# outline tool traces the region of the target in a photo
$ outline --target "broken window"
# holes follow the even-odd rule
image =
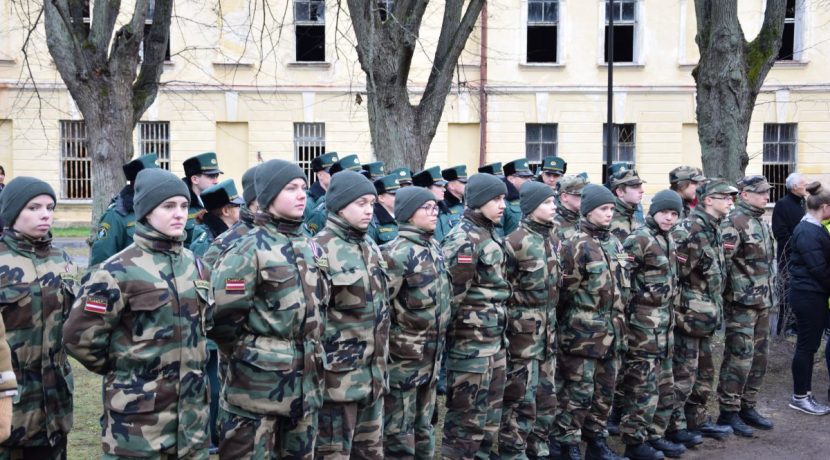
[[[607,123],[603,125],[603,149],[602,153],[603,163],[602,173],[604,184],[607,179],[607,170],[612,163],[623,162],[635,163],[636,143],[636,124],[613,124],[611,158],[610,164],[608,161],[607,154],[607,132],[608,126]]]
[[[763,140],[763,153],[762,172],[772,187],[770,195],[770,202],[774,202],[786,194],[785,182],[788,175],[795,171],[797,151],[797,124],[774,124],[768,123],[764,125]]]
[[[325,62],[325,5],[323,0],[295,0],[294,4],[295,26],[296,50],[296,62]]]
[[[528,0],[527,41],[527,63],[558,63],[557,49],[558,43],[559,4],[558,0]]]
[[[525,157],[534,170],[542,161],[545,157],[557,155],[558,147],[558,124],[526,124],[526,152]]]
[[[604,58],[604,62],[608,63],[608,45],[610,29],[609,20],[612,14],[614,22],[613,31],[613,48],[614,62],[631,63],[635,62],[635,45],[637,29],[637,0],[613,0],[613,12],[610,2],[606,2],[606,12]]]
[[[786,61],[795,60],[796,24],[797,0],[787,0],[785,18],[784,28],[781,47],[779,51],[777,59]]]

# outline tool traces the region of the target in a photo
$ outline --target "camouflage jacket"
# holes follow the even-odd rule
[[[211,295],[215,306],[214,326],[209,335],[229,357],[229,369],[222,390],[222,397],[230,412],[249,417],[253,414],[276,415],[298,419],[309,415],[322,405],[322,365],[323,349],[320,341],[322,333],[321,307],[328,302],[328,285],[323,273],[317,268],[315,248],[301,231],[301,223],[271,218],[265,223],[257,227],[225,254],[211,275]]]
[[[507,266],[506,273],[513,290],[512,295],[508,302],[507,335],[509,344],[508,350],[510,358],[546,360],[554,356],[556,347],[556,306],[558,302],[559,285],[561,281],[558,255],[559,243],[552,226],[538,223],[526,217],[517,229],[506,238]]]
[[[68,352],[90,371],[104,376],[104,404],[103,451],[109,455],[145,457],[166,453],[181,457],[207,449],[208,395],[205,369],[207,357],[205,332],[211,325],[211,310],[208,306],[208,283],[206,274],[191,252],[183,248],[184,235],[177,240],[172,240],[146,225],[138,222],[133,244],[101,264],[100,268],[84,275],[81,289],[64,329],[64,341]]]
[[[635,215],[638,206],[628,204],[623,202],[618,198],[616,198],[614,216],[610,226],[611,232],[621,243],[637,228],[641,226]]]
[[[67,253],[51,246],[51,237],[34,241],[7,228],[0,241],[0,310],[6,330],[5,340],[10,348],[12,365],[15,377],[5,374],[9,382],[17,381],[18,393],[14,398],[10,438],[1,445],[6,448],[21,447],[50,446],[66,435],[73,427],[73,409],[72,405],[73,377],[62,343],[63,326],[74,299],[77,271]]]
[[[707,337],[720,327],[723,315],[722,310],[723,303],[722,295],[726,270],[720,226],[720,221],[706,213],[702,206],[695,209],[690,217],[684,220],[672,230],[672,234],[678,246],[677,257],[680,271],[681,298],[675,309],[676,326],[675,330],[692,337]]]
[[[511,288],[505,276],[506,253],[504,240],[496,234],[495,225],[478,212],[467,208],[461,221],[444,239],[442,250],[452,286],[451,321],[448,333],[448,357],[458,359],[465,359],[492,356],[505,348],[506,309],[505,304],[511,293]]]
[[[430,233],[425,232],[411,225],[405,224],[400,227],[398,238],[381,248],[387,267],[386,273],[389,277],[389,297],[391,301],[391,325],[389,339],[389,375],[391,387],[406,390],[436,381],[440,367],[450,318],[450,295],[449,280],[442,256]]]
[[[631,299],[628,305],[627,316],[629,328],[628,342],[629,352],[637,355],[664,358],[671,356],[673,347],[673,323],[674,305],[679,294],[678,271],[675,242],[670,232],[662,231],[651,217],[646,217],[646,225],[635,230],[625,241],[623,246],[628,258],[631,277]]]
[[[727,278],[723,300],[754,308],[770,308],[772,304],[774,265],[775,254],[770,225],[763,220],[765,210],[751,206],[743,201],[739,201],[736,207],[721,224]]]
[[[356,230],[336,215],[329,215],[325,228],[318,233],[313,240],[320,248],[323,254],[318,260],[319,269],[324,272],[331,285],[330,301],[323,308],[324,331],[323,336],[325,380],[324,401],[343,402],[367,400],[376,401],[388,390],[387,360],[390,317],[386,296],[388,287],[384,261],[376,244],[361,231]]]
[[[240,220],[223,233],[216,237],[211,244],[202,257],[203,262],[210,267],[215,267],[222,256],[230,247],[254,228],[254,216],[246,205],[242,205],[240,211]]]
[[[368,236],[378,245],[387,243],[395,239],[398,233],[398,224],[394,217],[379,203],[375,203],[373,217],[367,232]]]
[[[102,216],[99,222],[97,234],[90,251],[89,265],[93,266],[98,264],[132,244],[136,223],[133,205],[134,192],[132,185],[126,185]]]
[[[627,257],[619,240],[611,234],[608,228],[600,228],[583,218],[580,222],[580,229],[574,237],[562,243],[561,259],[562,275],[562,287],[560,291],[559,316],[559,342],[561,350],[568,354],[597,359],[605,358],[626,349],[626,326],[624,312],[629,294],[630,284],[627,266]]]
[[[556,215],[554,219],[554,226],[557,237],[561,243],[569,239],[576,234],[578,230],[580,217],[578,212],[572,211],[564,207],[564,205],[557,206]]]

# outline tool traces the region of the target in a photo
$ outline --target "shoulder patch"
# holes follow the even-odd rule
[[[110,224],[108,223],[102,223],[99,228],[97,235],[98,240],[99,239],[103,239],[107,237],[109,229],[110,229]]]
[[[194,283],[196,288],[207,289],[209,288],[209,281],[205,280],[197,279],[198,280],[194,280]]]
[[[108,301],[106,297],[96,296],[91,296],[87,298],[87,300],[84,309],[84,311],[92,313],[101,314],[106,314],[108,307]]]
[[[472,264],[473,260],[472,254],[470,253],[466,253],[468,254],[458,254],[457,259],[457,263],[460,264]]]
[[[244,293],[245,287],[243,279],[239,278],[225,278],[225,289],[226,293],[231,294],[235,293],[238,294]]]

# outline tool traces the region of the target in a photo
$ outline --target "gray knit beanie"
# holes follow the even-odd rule
[[[529,215],[540,205],[547,199],[554,196],[552,188],[544,183],[532,181],[528,181],[520,187],[520,206],[521,210],[524,215]]]
[[[136,175],[134,201],[134,209],[137,220],[141,220],[157,206],[164,201],[172,197],[179,196],[187,197],[189,203],[191,194],[186,184],[172,173],[166,170],[157,168],[142,170]]]
[[[354,171],[348,170],[343,170],[332,176],[326,195],[326,207],[329,212],[336,213],[360,197],[366,195],[372,195],[377,197],[377,193],[373,183],[363,175]]]
[[[584,216],[596,208],[605,204],[612,204],[616,201],[610,190],[604,186],[593,184],[588,184],[583,188],[580,209],[580,213]]]
[[[675,210],[680,216],[683,212],[682,198],[674,190],[666,189],[655,194],[651,201],[649,208],[649,215],[653,217],[658,212],[665,210]]]
[[[297,178],[301,178],[307,181],[306,175],[298,165],[284,160],[278,160],[270,160],[257,166],[254,173],[254,180],[258,205],[265,210],[288,183]]]
[[[399,190],[396,195],[394,208],[395,218],[398,223],[407,223],[421,205],[429,201],[438,201],[432,192],[425,188],[419,187],[404,187]]]
[[[507,194],[507,187],[500,178],[490,174],[484,173],[479,173],[469,177],[465,190],[465,200],[468,207],[472,209],[477,209],[498,196]]]
[[[23,208],[31,199],[44,194],[49,196],[56,202],[56,197],[53,189],[48,183],[33,177],[21,176],[15,178],[8,183],[0,194],[0,221],[7,227],[11,227],[14,222]]]
[[[242,177],[241,181],[243,189],[243,199],[246,205],[250,204],[252,201],[256,200],[255,175],[256,170],[259,165],[256,165],[246,170]]]

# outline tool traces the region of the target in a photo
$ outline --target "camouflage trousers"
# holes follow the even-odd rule
[[[30,459],[47,460],[65,460],[67,456],[66,448],[67,444],[67,437],[65,436],[58,440],[54,446],[15,447],[6,447],[0,446],[0,460],[26,460]]]
[[[386,458],[403,459],[433,459],[435,447],[435,437],[434,428],[431,422],[436,404],[436,383],[432,382],[409,389],[391,388],[389,393],[384,396],[384,434],[383,445]]]
[[[671,358],[644,357],[628,354],[623,372],[623,416],[620,429],[624,444],[637,444],[663,437],[674,409],[674,379]]]
[[[206,450],[197,451],[184,456],[178,456],[174,454],[158,454],[152,457],[140,457],[143,460],[147,459],[152,460],[208,460],[209,458],[208,451]],[[129,457],[107,454],[103,454],[100,460],[134,460],[139,457]]]
[[[740,305],[731,304],[725,307],[726,329],[724,355],[720,371],[717,391],[721,412],[736,412],[744,408],[754,408],[760,388],[766,372],[770,330],[769,308],[758,309],[748,308]]]
[[[533,359],[507,359],[506,384],[504,392],[503,407],[499,432],[499,453],[501,459],[526,459],[527,440],[535,425],[537,411],[536,404],[536,396],[539,380],[539,360]]]
[[[219,452],[220,458],[237,460],[282,459],[313,459],[315,441],[317,436],[317,414],[312,414],[298,421],[294,421],[287,417],[262,415],[257,417],[248,417],[235,414],[222,407],[218,417],[220,435]]]
[[[675,403],[668,431],[675,431],[683,429],[692,429],[706,420],[706,404],[713,390],[715,373],[712,352],[712,336],[703,338],[693,337],[675,331],[674,338],[673,363],[672,361],[674,379]]]
[[[527,453],[537,457],[546,457],[550,455],[549,448],[549,440],[552,433],[555,415],[558,409],[557,396],[557,386],[558,376],[556,370],[557,364],[556,353],[550,353],[549,357],[539,363],[539,369],[538,386],[536,392],[536,420],[532,431],[528,436]]]
[[[558,395],[559,401],[559,411],[556,416],[552,432],[559,443],[570,444],[581,442],[582,437],[593,439],[607,436],[605,429],[612,403],[620,360],[619,354],[602,359],[595,359],[563,353],[559,357],[558,363],[562,386]]]
[[[383,397],[373,401],[369,400],[358,402],[339,402],[325,401],[318,414],[319,433],[315,457],[319,459],[331,460],[362,459],[384,459],[383,440]]]
[[[493,356],[464,359],[449,358],[447,362],[447,376],[448,392],[446,401],[447,411],[444,422],[442,445],[442,458],[455,460],[488,459],[500,425],[506,375],[506,352],[502,350]]]

